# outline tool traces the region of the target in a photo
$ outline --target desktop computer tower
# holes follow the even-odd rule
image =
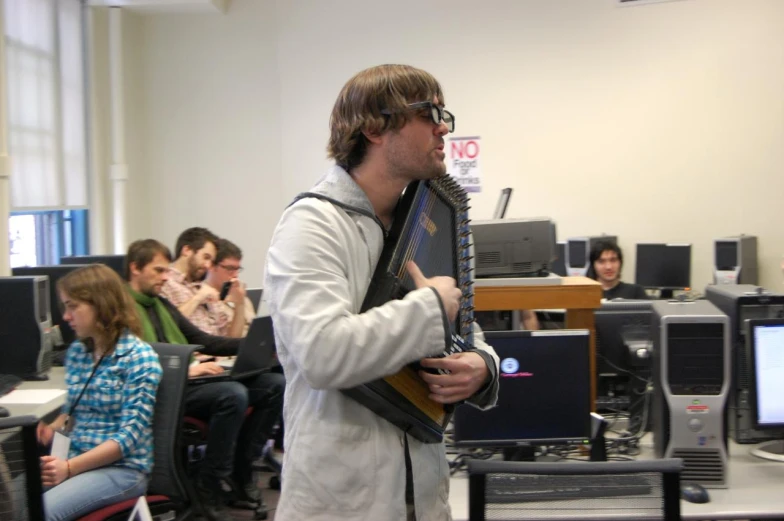
[[[735,237],[728,237],[715,240],[714,249],[714,283],[719,284],[758,284],[757,237],[744,235]]]
[[[567,276],[565,253],[566,243],[563,241],[557,241],[556,244],[555,253],[555,257],[550,268],[550,272],[560,276]]]
[[[652,366],[654,393],[652,402],[654,445],[655,455],[660,458],[683,458],[684,464],[681,479],[713,488],[726,488],[728,483],[727,474],[728,454],[726,424],[727,401],[730,387],[729,340],[729,318],[709,301],[659,301],[652,303],[654,341]]]
[[[729,434],[737,443],[744,444],[758,443],[780,438],[779,433],[768,430],[762,431],[753,428],[753,411],[749,393],[751,364],[746,338],[746,323],[748,319],[769,318],[784,318],[784,294],[772,292],[750,284],[735,284],[731,285],[710,285],[706,287],[705,297],[729,317],[732,375],[729,399],[728,424]]]
[[[0,359],[2,363],[0,373],[15,375],[27,379],[35,380],[46,379],[52,362],[51,323],[48,278],[41,276],[21,276],[19,277],[0,277]]]
[[[617,236],[605,235],[591,237],[576,237],[567,239],[565,247],[565,253],[566,275],[571,276],[586,276],[590,267],[590,253],[593,247],[597,242],[602,241],[617,243]]]

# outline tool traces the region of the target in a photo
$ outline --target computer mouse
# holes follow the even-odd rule
[[[710,497],[706,489],[702,486],[696,483],[682,483],[680,487],[680,492],[681,498],[691,503],[706,503],[710,501]]]
[[[0,418],[4,418],[10,416],[10,412],[7,408],[0,406]]]

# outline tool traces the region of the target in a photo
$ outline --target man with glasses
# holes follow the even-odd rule
[[[228,292],[223,300],[208,300],[206,305],[208,314],[212,316],[214,324],[223,324],[223,327],[215,327],[215,332],[207,331],[213,334],[234,337],[244,337],[255,315],[253,306],[246,294],[244,285],[238,278],[243,269],[241,264],[242,258],[242,251],[238,246],[226,239],[217,239],[217,252],[212,266],[208,270],[204,283],[220,293],[225,284],[230,284]]]
[[[498,387],[498,358],[477,331],[475,342],[478,349],[441,358],[431,358],[444,352],[450,322],[457,314],[462,294],[451,277],[426,278],[412,262],[408,269],[417,286],[402,299],[359,313],[402,192],[410,182],[445,175],[444,135],[454,130],[455,118],[445,107],[441,87],[430,73],[405,65],[384,65],[359,72],[343,88],[332,110],[328,154],[337,163],[312,190],[297,197],[281,216],[267,254],[265,293],[275,328],[277,354],[287,377],[284,418],[286,427],[282,490],[275,517],[279,521],[307,519],[352,521],[449,520],[449,469],[443,443],[425,444],[340,392],[397,372],[405,365],[419,360],[424,367],[447,370],[448,374],[421,373],[434,401],[449,404],[465,401],[482,408],[495,404]]]
[[[242,314],[239,315],[237,324],[231,323],[229,314],[217,312],[211,305],[219,302],[220,289],[204,282],[205,277],[214,264],[217,253],[218,237],[206,228],[193,227],[182,232],[176,242],[175,253],[177,257],[170,266],[167,279],[160,294],[173,304],[191,322],[204,332],[214,335],[237,337],[242,337]],[[244,307],[244,290],[238,280],[231,300],[239,302],[239,307]]]

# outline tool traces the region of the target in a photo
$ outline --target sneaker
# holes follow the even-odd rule
[[[196,491],[201,507],[201,514],[209,521],[237,521],[229,512],[224,505],[222,488],[219,480],[199,476],[196,481]]]
[[[235,479],[227,480],[231,489],[230,498],[228,502],[231,506],[238,508],[244,508],[254,510],[264,505],[260,489],[254,479],[240,483],[236,477]]]

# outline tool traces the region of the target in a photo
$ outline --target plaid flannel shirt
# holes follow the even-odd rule
[[[227,306],[216,307],[212,301],[208,301],[199,305],[191,315],[185,317],[197,327],[208,334],[222,336],[226,335],[231,318],[225,311]],[[162,286],[161,295],[168,300],[178,308],[193,298],[199,291],[202,283],[188,282],[184,274],[171,265],[168,270],[168,281]]]
[[[71,424],[69,458],[82,454],[109,440],[117,441],[123,457],[112,465],[130,468],[149,474],[153,463],[153,445],[152,424],[156,395],[162,372],[158,357],[152,347],[127,330],[120,336],[113,352],[104,357],[72,414]],[[65,379],[68,389],[64,411],[68,413],[80,394],[95,366],[92,355],[81,341],[77,340],[69,348],[65,363]]]

